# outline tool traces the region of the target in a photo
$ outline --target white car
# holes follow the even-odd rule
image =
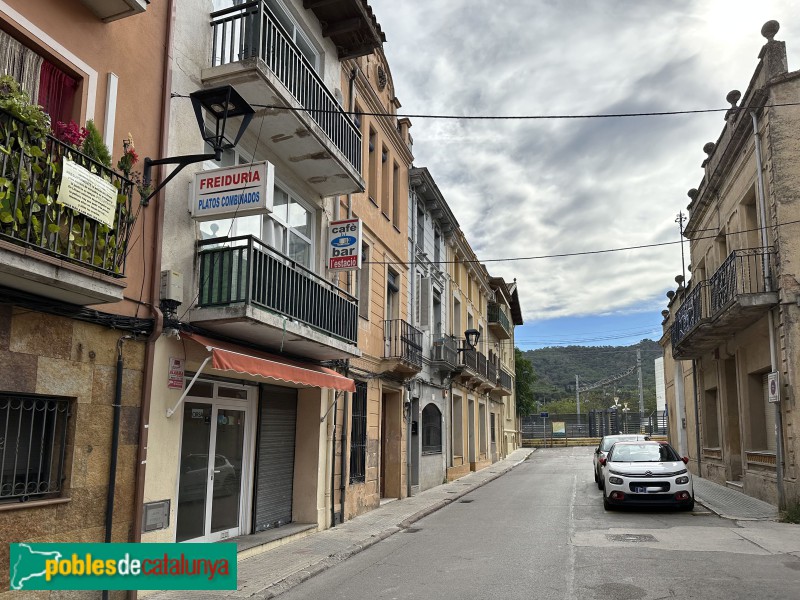
[[[691,511],[694,506],[694,499],[692,477],[686,466],[689,458],[680,456],[668,443],[654,441],[616,442],[606,457],[602,459],[604,481],[603,498],[604,509],[611,510],[617,506],[671,506]]]
[[[636,434],[618,434],[614,435],[607,435],[602,438],[594,453],[593,462],[594,478],[599,489],[603,489],[603,481],[602,466],[600,462],[600,458],[605,458],[607,454],[614,444],[619,441],[628,441],[649,440],[649,436]]]

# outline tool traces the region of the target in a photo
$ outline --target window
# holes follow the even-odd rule
[[[390,269],[388,269],[387,272],[386,299],[386,319],[389,320],[399,318],[399,305],[398,298],[400,287],[399,275]]]
[[[350,474],[349,479],[350,483],[363,483],[365,479],[367,435],[367,382],[356,382],[356,390],[352,397],[351,441],[350,446]]]
[[[366,243],[362,243],[362,268],[356,271],[358,280],[357,284],[359,303],[359,317],[369,319],[369,304],[370,272],[371,266],[369,263],[369,255],[370,251],[369,247]]]
[[[0,474],[0,501],[25,501],[29,499],[58,495],[62,490],[64,459],[68,423],[70,416],[70,400],[65,398],[25,395],[0,394]]]
[[[308,36],[297,23],[291,14],[283,4],[278,0],[266,0],[266,4],[279,23],[284,29],[288,36],[295,44],[302,55],[309,63],[314,70],[318,71],[320,66],[319,61],[319,54]]]
[[[416,247],[419,252],[424,252],[424,233],[425,215],[421,207],[419,206],[417,207],[416,228]]]
[[[381,156],[382,167],[381,178],[382,176],[381,199],[380,204],[382,212],[386,217],[390,217],[390,191],[391,187],[389,154],[387,148],[383,145]]]
[[[422,410],[422,450],[423,454],[440,454],[442,451],[442,432],[441,413],[437,406],[433,404],[429,404]]]
[[[704,439],[703,446],[706,448],[720,448],[718,416],[718,401],[716,389],[705,390],[702,417],[702,427]]]
[[[400,214],[399,205],[400,200],[399,195],[399,167],[397,163],[394,163],[393,169],[392,188],[392,222],[394,226],[399,228],[399,218]]]
[[[377,188],[378,172],[376,152],[377,137],[375,132],[370,126],[369,131],[369,144],[368,148],[369,152],[368,157],[368,194],[371,201],[377,205]]]
[[[438,229],[434,229],[434,262],[438,268],[441,268],[440,261],[441,263],[440,245],[441,247],[441,238],[440,233]]]

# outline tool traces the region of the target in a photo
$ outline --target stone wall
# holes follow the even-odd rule
[[[28,503],[0,503],[0,565],[8,565],[9,542],[103,542],[105,533],[104,529],[111,443],[117,355],[116,345],[123,332],[71,319],[8,306],[0,306],[0,361],[4,366],[0,371],[0,390],[5,392],[66,397],[71,399],[66,448],[62,497],[51,502],[32,500]],[[114,521],[112,539],[116,542],[132,541],[135,497],[135,475],[145,343],[128,340],[123,345],[124,366],[121,423],[116,482]],[[7,590],[9,586],[7,569],[0,567],[0,590]],[[0,593],[0,598],[11,597],[12,592]]]

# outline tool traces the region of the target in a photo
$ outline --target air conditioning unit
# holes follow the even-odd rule
[[[88,8],[101,20],[106,23],[138,14],[142,13],[146,10],[149,0],[80,0]]]

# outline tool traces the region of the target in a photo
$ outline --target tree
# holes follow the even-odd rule
[[[519,348],[515,348],[515,373],[516,379],[515,384],[516,404],[517,416],[522,417],[527,416],[534,412],[536,408],[533,389],[533,385],[537,378],[534,372],[532,364],[523,354]]]

